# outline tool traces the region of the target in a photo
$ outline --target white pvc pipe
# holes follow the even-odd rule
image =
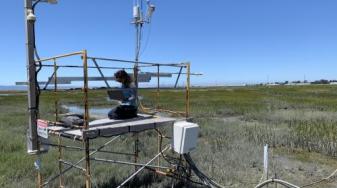
[[[264,147],[264,158],[263,162],[264,166],[264,178],[267,179],[268,179],[268,155],[269,157],[268,152],[268,145],[267,143]]]

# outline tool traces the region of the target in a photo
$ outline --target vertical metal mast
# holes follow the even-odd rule
[[[137,90],[138,88],[138,64],[139,60],[140,46],[140,39],[141,41],[140,37],[142,24],[136,23],[135,28],[136,26],[136,43],[135,60],[135,68],[134,66],[135,70],[135,83]]]
[[[134,66],[134,81],[136,89],[136,94],[135,92],[137,106],[139,104],[138,93],[138,86],[139,88],[138,79],[138,70],[139,72],[138,66],[139,58],[141,35],[141,30],[142,24],[141,20],[142,15],[139,0],[135,0],[134,6],[133,9],[133,14],[134,22],[136,30],[136,38],[135,57],[135,62],[136,62]],[[135,140],[134,145],[135,143],[134,150],[134,162],[137,163],[138,157],[138,151],[139,153],[138,145],[139,141],[138,134],[136,133],[134,134]],[[135,167],[135,170],[137,170],[137,167]]]
[[[36,97],[36,78],[36,67],[34,57],[34,36],[33,32],[35,19],[36,19],[33,13],[32,6],[32,0],[24,0],[25,6],[25,11],[26,33],[26,57],[27,65],[28,87],[28,93],[27,91],[28,98],[28,102],[29,122],[27,132],[27,152],[30,154],[35,154],[39,151],[38,147],[37,124],[37,117],[38,113]]]
[[[145,18],[144,19],[143,8],[143,0],[134,0],[133,13],[133,22],[131,23],[135,24],[136,32],[136,38],[135,57],[134,74],[134,81],[136,89],[136,94],[135,92],[137,106],[139,104],[138,91],[139,84],[138,79],[138,71],[139,73],[138,65],[140,53],[141,44],[142,28],[144,23],[150,23],[151,17],[155,9],[155,6],[151,4],[149,0],[147,0],[147,6],[148,6],[147,10],[147,14]],[[139,142],[137,133],[134,134],[135,140],[135,157],[134,162],[136,163],[137,162],[138,154],[138,142]],[[137,166],[135,169],[137,170]]]
[[[133,14],[134,22],[136,30],[136,37],[135,56],[135,62],[136,62],[134,66],[134,80],[137,93],[136,92],[137,99],[135,100],[138,100],[138,66],[140,47],[141,33],[142,21],[142,12],[140,2],[139,0],[135,0],[134,6],[133,9]]]
[[[155,6],[152,4],[151,4],[149,0],[147,0],[147,11],[146,15],[144,15],[143,10],[143,0],[134,0],[133,13],[133,19],[134,19],[132,23],[135,24],[136,32],[136,39],[135,58],[134,75],[136,90],[137,88],[137,93],[136,95],[138,96],[138,65],[140,53],[141,43],[142,30],[143,24],[147,23],[149,24],[151,20],[152,15],[155,10]],[[137,98],[138,101],[138,97]]]

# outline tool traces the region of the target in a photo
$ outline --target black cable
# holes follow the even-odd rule
[[[177,165],[177,163],[171,161],[166,157],[170,157],[168,156],[167,156],[162,153],[162,149],[163,135],[156,127],[155,130],[160,136],[159,149],[161,152],[161,154],[165,161],[166,161],[170,164],[173,165]],[[176,158],[172,158],[171,156],[171,159],[177,160]]]
[[[32,6],[32,10],[34,11],[35,7],[41,0],[37,0]]]
[[[35,70],[35,74],[36,96],[36,105],[35,109],[37,113],[36,112],[37,119],[39,116],[39,108],[40,98],[41,90],[40,86],[38,82],[38,74],[42,68],[42,63],[39,61],[38,62],[38,68],[39,69]],[[36,46],[36,42],[35,25],[35,21],[32,25],[33,35],[33,44],[34,52],[35,56],[38,60],[40,60],[39,54],[38,54]],[[35,14],[35,9],[36,5],[42,0],[38,0],[33,4],[32,9],[33,14]],[[35,61],[35,58],[34,59]]]
[[[190,166],[192,170],[200,179],[201,180],[204,182],[204,186],[205,185],[212,188],[214,187],[215,188],[222,188],[224,187],[217,183],[215,181],[208,177],[198,169],[196,165],[192,159],[189,154],[184,154],[184,158],[185,158],[187,162]]]
[[[144,53],[145,52],[148,45],[151,34],[152,29],[152,25],[150,24],[149,24],[147,37],[145,41],[145,45],[144,45],[143,49],[140,50],[140,56],[139,54],[140,58]]]
[[[173,175],[168,177],[176,177],[178,179],[183,179],[196,184],[201,185],[205,185],[203,183],[199,182],[193,180],[188,177],[180,176],[183,178],[178,178],[179,174],[172,172],[171,172]],[[176,176],[173,176],[174,174]]]
[[[162,156],[170,165],[171,163],[171,162],[167,160],[165,155],[163,154],[162,149],[163,134],[156,128],[155,129],[155,130],[160,136],[159,149]]]
[[[190,166],[193,171],[199,178],[204,184],[204,185],[208,187],[213,187],[210,184],[210,183],[206,177],[198,170],[193,161],[191,161],[189,156],[190,155],[186,154],[184,156],[186,160],[190,165]]]
[[[179,178],[177,174],[171,173],[174,175],[167,174],[163,175],[174,179],[181,180],[186,180],[192,183],[199,185],[204,185],[200,182],[199,182],[189,179],[191,178],[185,177]],[[152,171],[153,171],[155,174],[157,170],[151,167],[145,167],[145,169]]]
[[[188,177],[188,172],[186,168],[184,166],[180,165],[181,161],[181,159],[177,159],[172,157],[170,157],[171,159],[172,160],[168,159],[169,156],[165,156],[162,152],[162,147],[163,137],[164,137],[161,131],[159,131],[156,127],[155,130],[159,135],[160,136],[159,149],[161,151],[161,155],[164,159],[164,160],[170,164],[170,165],[175,166],[177,167],[177,171],[182,173],[181,174],[187,175],[185,176]]]

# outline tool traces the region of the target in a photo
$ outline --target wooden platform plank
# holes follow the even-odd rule
[[[58,126],[53,126],[49,127],[50,133],[55,132],[60,132],[62,136],[69,138],[74,138],[79,139],[88,138],[93,139],[102,136],[104,137],[125,134],[131,132],[139,132],[147,130],[152,129],[158,128],[166,126],[172,126],[176,119],[172,118],[152,116],[140,114],[139,117],[131,119],[125,120],[121,120],[101,119],[93,121],[89,123],[89,129],[87,130],[75,129],[71,129]]]
[[[152,117],[154,118],[142,119],[135,121],[126,121],[118,123],[116,123],[112,120],[106,119],[99,121],[104,125],[100,126],[99,126],[91,127],[87,130],[83,131],[83,137],[87,137],[91,138],[96,137],[102,135],[104,136],[109,135],[118,135],[130,132],[138,132],[145,131],[145,130],[157,128],[165,126],[172,126],[176,119],[172,118],[160,117]],[[111,121],[111,125],[106,123],[110,121]]]

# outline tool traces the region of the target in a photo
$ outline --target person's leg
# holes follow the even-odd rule
[[[115,114],[117,115],[116,119],[128,119],[132,118],[137,117],[137,108],[133,106],[125,105],[121,105],[117,110],[116,108]]]
[[[118,111],[119,107],[120,106],[118,106],[113,108],[109,111],[108,115],[109,119],[118,119],[118,113],[119,109]]]
[[[123,112],[122,118],[127,119],[137,117],[137,108],[135,106],[129,105],[125,105],[127,106],[122,106]]]
[[[132,106],[130,110],[131,112],[130,113],[132,117],[133,119],[133,117],[137,117],[138,115],[138,111],[137,107],[133,106]]]

